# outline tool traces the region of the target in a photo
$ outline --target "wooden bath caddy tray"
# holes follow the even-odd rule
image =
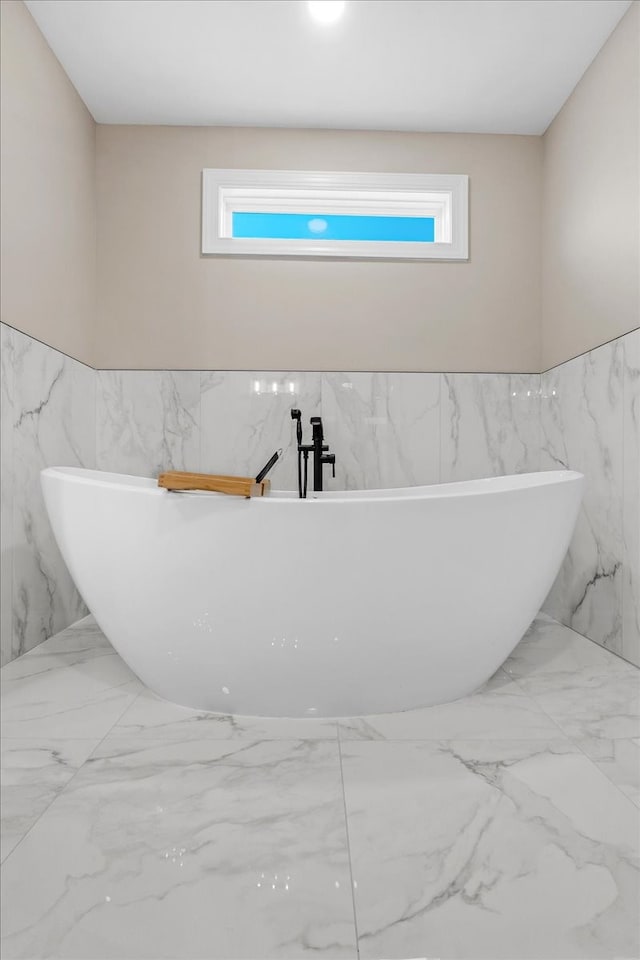
[[[168,471],[161,474],[158,478],[158,486],[174,491],[183,491],[200,490],[244,497],[259,497],[268,494],[270,487],[270,480],[267,479],[259,482],[252,478],[194,473],[175,471]]]

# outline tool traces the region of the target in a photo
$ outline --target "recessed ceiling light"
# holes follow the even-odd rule
[[[346,5],[345,0],[307,0],[307,4],[311,17],[319,23],[331,23],[335,22],[343,15]]]

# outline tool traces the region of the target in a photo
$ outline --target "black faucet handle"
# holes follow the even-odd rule
[[[322,461],[324,463],[332,465],[332,478],[336,479],[335,478],[335,467],[336,459],[335,454],[328,454],[323,456]]]

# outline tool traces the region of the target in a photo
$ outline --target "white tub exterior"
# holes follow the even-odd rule
[[[59,547],[78,588],[106,636],[140,679],[159,695],[183,705],[227,713],[269,716],[348,716],[402,710],[460,698],[483,684],[513,650],[542,604],[566,552],[578,512],[583,478],[578,472],[558,471],[406,489],[329,493],[302,502],[290,492],[249,500],[214,494],[168,493],[151,480],[73,468],[48,468],[41,473],[44,496]]]

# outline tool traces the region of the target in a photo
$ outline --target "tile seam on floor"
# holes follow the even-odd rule
[[[552,716],[548,712],[538,700],[536,696],[530,693],[520,684],[519,679],[507,674],[526,697],[533,701],[536,705],[558,729],[565,740],[572,744],[597,770],[608,782],[612,784],[621,795],[638,811],[638,806],[630,796],[622,790],[620,786],[615,782],[581,746],[578,738],[572,736],[565,732],[559,722]],[[593,644],[606,652],[637,670],[640,669],[605,647],[552,617],[553,622],[570,631],[577,636]],[[605,738],[599,737],[588,738],[584,739],[607,740],[615,741],[619,740],[632,741],[634,737],[609,737]]]
[[[123,710],[102,737],[97,739],[97,741],[87,757],[78,767],[70,778],[59,792],[54,795],[50,802],[31,825],[2,862],[2,865],[6,864],[27,837],[32,831],[42,818],[65,792],[97,750],[108,736],[113,728],[119,721],[131,704],[128,704]],[[62,742],[79,739],[84,739],[88,740],[97,738],[87,738],[68,737],[66,738],[49,738],[52,739],[57,739]],[[18,739],[31,740],[37,738],[5,738],[8,739]],[[132,702],[133,704],[142,691],[141,689]]]
[[[28,734],[24,733],[17,735],[11,733],[7,735],[0,731],[0,742],[6,740],[22,740],[26,741],[43,739],[42,733]],[[108,735],[120,721],[126,712],[137,700],[146,687],[142,686],[135,695],[133,699],[121,712],[113,723],[105,733],[104,738]],[[45,735],[44,739],[64,741],[75,740],[94,740],[98,737],[79,736],[80,735],[62,736],[58,735],[48,736]],[[124,683],[107,688],[108,692],[120,689],[133,681],[129,680]],[[83,710],[88,704],[80,704],[76,709]],[[4,721],[7,722],[24,722],[22,721]],[[65,710],[64,713],[69,713],[69,710]],[[34,718],[37,720],[42,718]],[[25,722],[32,722],[28,720]]]
[[[0,866],[5,864],[42,817],[49,809],[80,771],[87,761],[93,754],[102,741],[95,738],[82,738],[78,737],[68,738],[60,738],[53,737],[44,739],[46,743],[51,743],[55,742],[64,743],[68,743],[71,741],[94,742],[94,746],[85,759],[76,769],[69,779],[59,791],[54,794],[50,801],[29,827],[27,830],[5,857],[0,860]],[[3,739],[7,742],[11,741],[25,743],[32,743],[34,739],[39,739],[42,743],[42,738],[34,738],[8,737]]]
[[[515,682],[524,695],[528,697],[535,702],[538,707],[558,729],[562,735],[563,739],[569,743],[596,768],[599,774],[615,787],[618,792],[633,806],[637,812],[638,806],[630,796],[624,792],[621,788],[598,764],[594,759],[581,748],[579,741],[581,738],[574,737],[565,732],[558,722],[551,716],[537,700],[534,695],[530,694],[522,687],[517,679],[513,678]],[[630,741],[636,739],[633,737],[585,737],[584,739],[620,741]]]
[[[640,808],[639,805],[627,794],[597,762],[597,761],[584,750],[580,744],[579,739],[569,738],[571,743],[579,750],[581,754],[595,766],[601,775],[605,777],[632,806],[637,812]],[[624,738],[602,738],[592,737],[583,739],[604,740],[610,740],[614,742],[629,742],[636,739],[632,737]]]
[[[340,731],[340,725],[337,723],[337,743],[344,815],[345,821],[345,830],[347,845],[347,849],[349,868],[349,878],[350,882],[355,938],[356,956],[357,960],[360,960],[359,939],[357,916],[351,846],[349,830],[349,822],[346,798],[346,790],[345,786]]]

